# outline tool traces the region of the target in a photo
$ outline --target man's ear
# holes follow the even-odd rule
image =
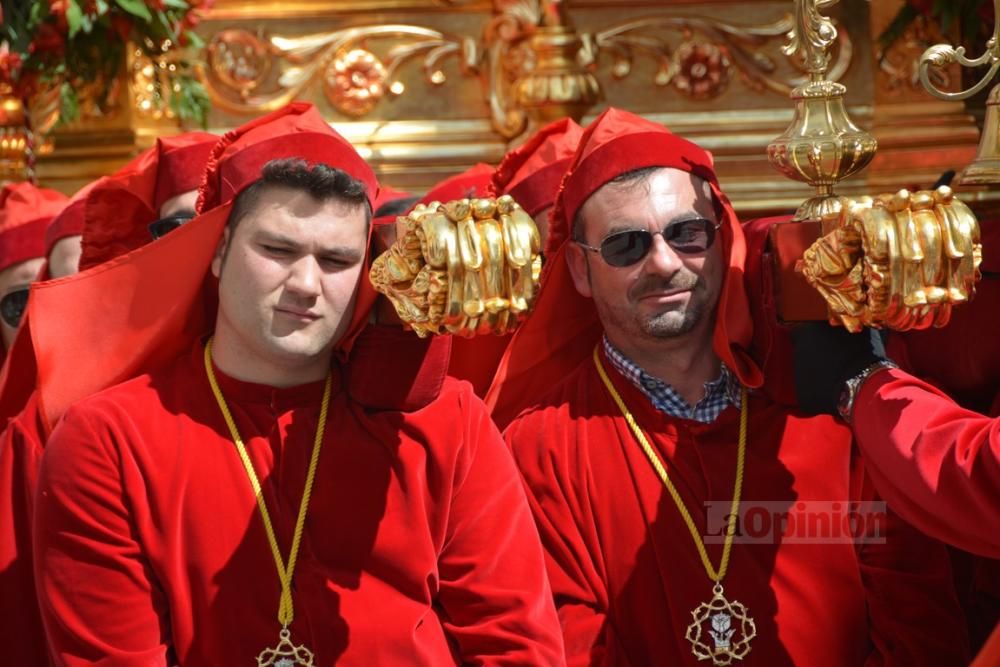
[[[568,241],[566,246],[567,250],[565,257],[570,273],[577,291],[583,296],[587,298],[592,298],[587,252],[589,252],[572,241]]]
[[[220,278],[223,263],[227,247],[231,236],[228,224],[224,229],[222,237],[221,237],[211,264],[211,271],[216,278]]]

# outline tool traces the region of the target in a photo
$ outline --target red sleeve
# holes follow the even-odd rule
[[[608,617],[608,592],[601,573],[603,560],[596,540],[596,528],[585,492],[577,494],[577,489],[588,486],[586,471],[570,471],[568,460],[553,449],[566,439],[547,433],[541,422],[528,416],[517,419],[506,429],[504,435],[513,452],[527,491],[529,505],[541,536],[548,573],[562,628],[568,664],[572,666],[606,665],[627,666],[629,662],[620,647]]]
[[[48,441],[40,472],[34,524],[35,568],[42,614],[54,659],[58,665],[167,665],[169,631],[165,599],[142,552],[130,514],[143,511],[125,492],[123,457],[110,430],[76,408],[69,410]]]
[[[45,637],[39,612],[32,569],[31,528],[32,503],[42,449],[38,439],[21,427],[16,419],[11,421],[0,437],[0,620],[0,646],[4,647],[4,663],[22,665],[43,665],[47,663]]]
[[[457,480],[451,505],[446,538],[439,560],[440,587],[439,600],[445,629],[457,643],[463,664],[556,666],[566,664],[556,613],[546,575],[543,553],[512,458],[480,400],[474,398],[463,412],[473,414],[464,437],[470,454],[462,479]]]
[[[991,419],[960,407],[944,394],[925,383],[898,370],[877,373],[863,385],[855,403],[853,429],[877,490],[902,517],[927,534],[967,551],[992,558],[1000,558],[1000,474],[1000,419]]]
[[[943,665],[966,665],[969,659],[969,647],[964,615],[956,597],[949,555],[945,545],[915,529],[877,498],[869,479],[864,478],[861,494],[865,529],[858,544],[858,558],[868,615],[869,634],[874,648],[865,663],[866,667],[937,667]]]

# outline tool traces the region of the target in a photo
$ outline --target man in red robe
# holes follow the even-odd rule
[[[31,526],[38,469],[51,424],[40,409],[40,399],[36,392],[36,351],[32,338],[41,334],[38,352],[45,357],[45,333],[66,338],[65,331],[73,329],[58,308],[36,311],[32,322],[26,322],[25,333],[12,351],[11,364],[5,371],[2,392],[4,412],[15,414],[0,435],[0,617],[10,620],[0,626],[0,643],[15,647],[10,659],[23,664],[44,664],[47,660],[44,633],[36,599],[32,569]],[[151,241],[150,224],[181,202],[192,208],[209,153],[218,136],[197,132],[165,138],[110,177],[102,178],[80,191],[52,221],[44,236],[52,249],[46,269],[52,279],[75,274],[84,247],[83,269],[92,267]],[[90,312],[83,316],[100,321],[100,312]],[[58,368],[52,381],[59,382]]]
[[[852,449],[850,431],[827,417],[808,419],[752,390],[764,379],[745,351],[753,335],[743,283],[744,239],[734,212],[719,188],[709,154],[658,125],[611,108],[587,129],[556,201],[546,255],[549,260],[534,314],[515,335],[490,395],[500,415],[517,415],[504,432],[525,480],[544,546],[570,664],[643,665],[677,664],[848,665],[964,665],[966,645],[944,549],[878,506]]]
[[[371,409],[354,401],[346,386],[356,380],[349,355],[369,316],[375,292],[363,275],[375,177],[360,157],[309,105],[296,104],[230,132],[214,151],[197,208],[206,212],[159,243],[140,249],[106,272],[188,263],[168,288],[159,281],[130,285],[125,309],[145,327],[113,332],[104,346],[118,362],[147,373],[78,402],[67,410],[44,452],[35,520],[36,572],[50,644],[57,664],[228,664],[304,664],[308,648],[317,665],[428,664],[562,664],[562,648],[538,537],[509,453],[482,405],[464,384],[444,379],[436,396],[414,412]],[[74,401],[64,390],[48,410]],[[201,324],[214,324],[210,348]],[[75,301],[95,298],[79,286]],[[393,383],[386,374],[367,383]],[[110,287],[97,275],[91,287]]]
[[[905,519],[928,534],[971,553],[1000,559],[1000,440],[1000,418],[991,418],[964,408],[939,389],[885,362],[885,353],[876,334],[852,334],[841,328],[818,323],[798,326],[794,331],[796,386],[804,410],[814,414],[828,414],[841,417],[852,427],[876,489]]]
[[[0,363],[1,365],[16,336],[27,301],[29,285],[35,281],[45,261],[45,231],[50,222],[66,206],[67,198],[57,191],[38,187],[28,182],[6,184],[0,191]]]

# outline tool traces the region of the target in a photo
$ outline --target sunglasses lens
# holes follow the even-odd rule
[[[631,230],[614,234],[606,238],[601,245],[601,256],[610,266],[621,267],[629,266],[641,260],[648,252],[652,244],[652,236],[647,230]]]
[[[27,304],[29,292],[29,289],[22,289],[10,293],[4,296],[0,301],[0,317],[10,327],[15,328],[18,326]]]
[[[687,254],[695,254],[703,252],[709,248],[714,241],[715,233],[715,224],[708,220],[697,218],[674,223],[664,230],[664,237],[668,244],[676,251]]]
[[[185,213],[183,214],[177,214],[160,219],[153,222],[148,225],[149,232],[153,240],[159,239],[183,225],[185,223],[191,220],[193,216]]]

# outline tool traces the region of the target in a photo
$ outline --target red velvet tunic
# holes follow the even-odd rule
[[[0,646],[6,647],[4,662],[21,665],[43,665],[47,663],[45,638],[37,603],[32,569],[31,522],[38,469],[42,454],[42,427],[37,409],[37,398],[33,394],[23,412],[10,421],[0,436],[0,620]]]
[[[278,640],[279,582],[263,526],[245,473],[205,377],[200,345],[164,372],[141,377],[88,398],[69,410],[50,438],[43,458],[35,520],[36,569],[43,615],[57,661],[67,664],[163,665],[245,665]],[[348,398],[336,376],[326,432],[295,575],[293,640],[314,650],[317,665],[562,664],[562,648],[538,538],[513,462],[484,407],[464,383],[447,381],[436,401],[414,413],[366,411]],[[281,549],[286,558],[301,496],[318,416],[322,382],[282,390],[237,381],[216,373],[259,476]]]
[[[570,665],[698,665],[684,636],[693,609],[710,598],[712,586],[680,514],[588,359],[539,407],[523,413],[505,432],[526,482],[547,555],[550,579],[561,619]],[[728,599],[743,602],[756,622],[757,636],[744,664],[769,666],[934,665],[965,664],[967,650],[962,619],[951,586],[946,550],[889,514],[876,527],[886,539],[883,544],[854,545],[849,537],[820,544],[794,543],[788,536],[734,544],[724,586]],[[867,483],[851,451],[850,433],[829,418],[802,418],[756,394],[751,394],[742,512],[747,520],[739,534],[752,538],[769,534],[763,521],[750,528],[750,512],[792,510],[801,502],[827,503],[868,497]],[[609,376],[666,464],[668,472],[700,530],[721,535],[717,511],[715,529],[706,523],[706,502],[716,501],[727,516],[736,474],[739,410],[729,406],[712,425],[675,419],[658,412],[636,388],[611,369]],[[719,566],[722,539],[706,546],[713,565]],[[822,527],[798,535],[823,535]]]
[[[973,553],[1000,559],[1000,418],[989,418],[962,408],[934,387],[903,372],[895,370],[878,374],[865,383],[856,400],[853,420],[855,433],[863,454],[869,460],[868,469],[878,490],[906,519],[925,532]]]

